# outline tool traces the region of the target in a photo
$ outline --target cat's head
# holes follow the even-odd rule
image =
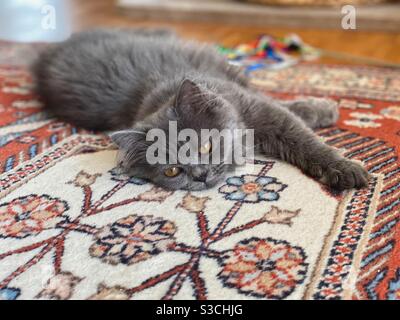
[[[180,86],[171,102],[130,130],[117,132],[111,135],[112,140],[119,146],[119,167],[128,175],[146,179],[160,186],[170,189],[200,190],[212,187],[222,180],[227,172],[233,169],[235,165],[234,148],[233,141],[226,143],[219,133],[231,133],[236,129],[241,128],[241,123],[235,110],[224,98],[213,93],[189,80],[184,80]],[[172,129],[176,125],[178,135],[186,129],[196,134],[198,139],[190,138],[185,141],[174,141]],[[157,129],[165,134],[165,140],[158,144],[154,144],[160,140],[158,136],[152,141],[148,141],[149,134],[154,133],[154,129]],[[149,153],[159,157],[161,152],[165,153],[165,161],[149,161]],[[204,129],[211,130],[209,136],[204,135]],[[193,154],[192,150],[197,150],[198,154]],[[165,141],[165,148],[161,147]],[[181,155],[185,156],[184,162]],[[208,163],[204,160],[209,159]]]

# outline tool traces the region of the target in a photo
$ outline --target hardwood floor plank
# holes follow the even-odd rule
[[[393,63],[400,63],[400,30],[396,33],[391,32],[369,31],[330,30],[316,29],[292,28],[249,26],[215,23],[187,22],[159,22],[146,19],[134,19],[120,14],[113,0],[71,0],[71,5],[74,31],[97,27],[127,27],[144,26],[153,27],[157,26],[174,28],[183,37],[196,39],[213,43],[219,43],[230,46],[249,41],[264,33],[280,36],[296,33],[306,42],[313,46],[327,50],[336,51],[363,57],[378,59]],[[335,58],[322,58],[322,62],[363,64]]]

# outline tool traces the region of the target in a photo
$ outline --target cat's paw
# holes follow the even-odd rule
[[[312,97],[306,97],[290,102],[289,109],[293,112],[305,122],[309,127],[314,129],[328,127],[333,125],[337,122],[339,115],[338,103],[332,99]]]
[[[317,127],[320,128],[328,127],[334,125],[337,121],[339,117],[339,110],[338,103],[335,101],[331,99],[321,98],[312,98],[316,107],[317,116],[318,120],[317,123]]]
[[[342,191],[348,189],[357,188],[357,189],[366,187],[368,184],[369,176],[367,171],[360,164],[353,162],[349,160],[344,159],[332,163],[326,167],[321,176],[320,181],[333,189],[338,191]]]

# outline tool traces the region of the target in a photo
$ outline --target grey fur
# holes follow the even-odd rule
[[[330,126],[336,122],[338,115],[336,103],[330,100],[313,98],[304,98],[293,101],[277,101],[258,92],[248,86],[246,79],[238,68],[231,66],[210,46],[181,40],[167,31],[136,30],[96,30],[75,35],[69,40],[49,50],[40,57],[33,69],[37,80],[37,89],[48,109],[61,119],[89,129],[98,130],[124,130],[113,135],[113,140],[120,148],[122,156],[120,164],[129,174],[148,179],[161,186],[172,189],[200,190],[216,185],[233,166],[223,163],[212,165],[182,165],[183,173],[172,179],[162,174],[168,165],[150,165],[146,162],[145,154],[150,142],[146,142],[145,135],[151,128],[160,128],[167,132],[170,119],[178,122],[178,129],[190,128],[199,132],[200,129],[251,128],[255,130],[256,145],[261,152],[293,164],[312,177],[331,187],[340,190],[367,186],[368,176],[363,167],[340,156],[336,150],[326,145],[309,129]],[[224,149],[224,157],[232,151]]]

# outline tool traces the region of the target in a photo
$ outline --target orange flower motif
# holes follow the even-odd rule
[[[49,279],[45,287],[36,297],[40,299],[51,300],[65,300],[69,299],[72,295],[75,287],[79,282],[83,280],[83,279],[76,276],[69,272],[62,272]]]
[[[173,194],[173,191],[169,191],[159,187],[152,187],[151,189],[139,195],[138,197],[141,201],[152,202],[160,202],[160,203],[164,201],[170,196]]]
[[[210,200],[210,198],[208,197],[199,197],[193,196],[191,193],[187,193],[180,203],[176,207],[181,207],[192,213],[197,213],[201,211],[204,211],[206,206],[206,202]]]
[[[72,183],[77,187],[84,187],[89,186],[95,183],[96,179],[100,176],[102,175],[98,174],[90,174],[84,171],[80,171],[77,175],[73,181],[72,181],[68,183]]]
[[[118,220],[114,223],[103,227],[95,236],[96,241],[89,249],[91,256],[99,258],[103,261],[113,265],[120,264],[125,264],[129,265],[146,260],[162,252],[167,250],[169,246],[174,242],[174,235],[176,231],[176,227],[172,222],[151,216],[142,216],[132,215]]]
[[[5,238],[9,237],[18,238],[24,238],[28,236],[38,234],[44,230],[53,228],[60,222],[64,220],[63,213],[69,209],[69,208],[66,202],[56,198],[52,198],[47,195],[30,195],[14,199],[10,202],[0,205],[0,238]]]
[[[233,249],[226,252],[221,261],[222,271],[217,275],[228,287],[236,288],[239,292],[262,298],[277,299],[281,299],[287,297],[295,288],[300,283],[304,280],[308,265],[305,261],[306,257],[302,248],[291,246],[287,241],[280,241],[269,238],[265,239],[252,238],[240,242]]]
[[[120,286],[108,287],[104,284],[100,284],[97,289],[97,293],[89,297],[88,300],[127,300],[131,297],[127,289]]]

